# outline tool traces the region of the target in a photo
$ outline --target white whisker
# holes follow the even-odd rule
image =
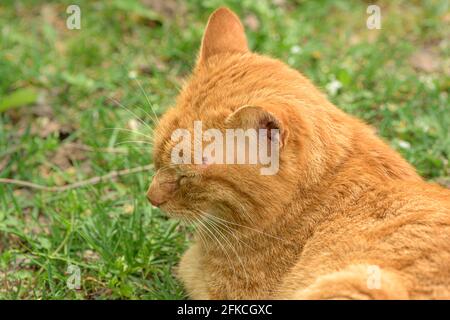
[[[129,112],[136,117],[136,119],[149,129],[152,133],[153,132],[153,128],[151,127],[143,120],[134,112],[128,108],[126,107],[120,102],[117,99],[113,98],[109,98],[112,100],[121,107],[125,109],[125,110]]]
[[[102,130],[115,130],[120,131],[131,132],[131,133],[143,136],[151,140],[152,140],[152,137],[143,133],[142,133],[138,131],[133,130],[124,128],[105,128]]]
[[[136,77],[135,80],[138,84],[141,90],[145,96],[146,99],[148,104],[149,104],[150,108],[152,111],[154,115],[155,119],[154,119],[156,123],[159,123],[159,119],[157,115],[152,106],[152,104],[149,99],[147,94],[142,86],[140,82]],[[149,117],[151,115],[146,112]],[[152,116],[151,118],[153,119]],[[145,113],[145,110],[144,111]]]
[[[115,144],[114,146],[118,146],[120,145],[129,143],[146,144],[153,146],[153,143],[147,141],[137,140],[124,140],[126,141],[122,141]]]

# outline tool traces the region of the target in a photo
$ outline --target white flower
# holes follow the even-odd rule
[[[131,79],[136,79],[137,77],[137,72],[134,70],[132,70],[128,73],[128,77]]]
[[[290,50],[292,54],[300,54],[302,52],[302,48],[300,46],[296,45],[295,45],[293,46],[292,46]]]
[[[403,149],[409,149],[411,148],[411,144],[408,142],[403,140],[399,140],[398,143],[399,147]]]
[[[342,83],[339,81],[335,79],[334,79],[326,85],[326,88],[330,95],[335,96],[339,90],[341,87],[342,89]]]

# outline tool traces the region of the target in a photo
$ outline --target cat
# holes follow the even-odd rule
[[[193,74],[182,89],[174,107],[168,109],[155,129],[153,158],[156,172],[147,194],[150,201],[170,216],[197,223],[197,229],[192,244],[182,257],[176,272],[190,299],[450,299],[450,191],[424,181],[406,161],[379,138],[368,125],[338,109],[305,77],[278,60],[250,52],[243,27],[237,15],[227,8],[218,8],[209,18]],[[258,165],[233,165],[204,163],[174,165],[171,161],[171,151],[176,143],[170,136],[179,128],[192,130],[194,121],[201,121],[205,128],[250,127],[276,129],[279,133],[279,171],[273,175],[261,175],[257,169]]]

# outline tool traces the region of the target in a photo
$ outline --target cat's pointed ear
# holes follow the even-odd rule
[[[243,27],[239,19],[236,14],[227,8],[223,7],[216,10],[210,15],[202,41],[199,55],[198,62],[206,61],[209,57],[219,53],[230,52],[247,52],[248,50],[247,41]]]
[[[266,129],[269,139],[272,135],[272,130],[277,130],[279,142],[280,142],[280,149],[287,144],[289,132],[282,118],[267,110],[259,106],[246,105],[239,108],[227,117],[225,121],[225,126],[232,128],[238,128],[246,130],[252,128],[256,130],[262,129]]]

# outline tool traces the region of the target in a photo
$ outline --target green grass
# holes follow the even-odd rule
[[[209,13],[224,1],[166,1],[166,10],[158,10],[148,4],[164,1],[77,1],[82,11],[81,30],[69,30],[65,28],[66,7],[75,1],[1,1],[0,10],[0,178],[24,180],[45,185],[61,185],[122,169],[145,165],[152,162],[151,144],[123,143],[129,140],[149,141],[148,137],[114,128],[130,129],[150,136],[149,127],[154,126],[150,104],[159,116],[173,103],[178,90],[194,63],[202,32]],[[366,120],[429,180],[449,181],[450,167],[448,160],[450,153],[449,60],[448,1],[379,1],[382,11],[382,30],[366,29],[366,3],[359,1],[281,1],[278,7],[271,1],[235,1],[224,2],[237,12],[252,28],[247,28],[250,45],[256,51],[280,58],[304,73],[325,91],[330,82],[337,80],[343,86],[329,98],[343,109]],[[153,172],[144,172],[60,193],[33,190],[0,183],[0,298],[43,299],[176,299],[185,297],[183,289],[173,276],[173,269],[189,242],[190,229],[168,219],[148,204],[145,195]],[[81,290],[68,289],[68,265],[80,266],[81,273]],[[431,51],[426,58],[439,66],[427,70],[414,62],[414,53]]]

